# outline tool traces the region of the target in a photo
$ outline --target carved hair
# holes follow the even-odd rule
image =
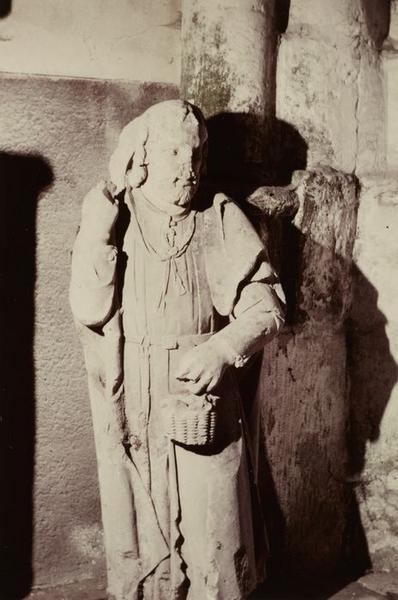
[[[131,169],[129,179],[130,185],[134,188],[140,187],[145,182],[147,175],[146,150],[145,146],[150,135],[151,128],[155,126],[160,116],[173,114],[183,122],[190,114],[195,118],[199,131],[199,135],[205,146],[207,139],[207,131],[203,115],[197,107],[184,100],[168,100],[154,105],[147,109],[144,113],[127,124],[120,134],[118,144],[110,159],[109,168],[111,181],[116,187],[115,195],[119,193],[126,187],[126,173]],[[202,166],[206,155],[206,150],[204,146]]]

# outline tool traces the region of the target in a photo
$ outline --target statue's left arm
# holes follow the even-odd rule
[[[238,207],[224,196],[219,194],[214,203],[214,213],[210,212],[206,227],[207,270],[214,306],[221,315],[229,316],[230,323],[212,336],[210,340],[188,352],[182,361],[177,378],[184,380],[192,393],[199,393],[212,390],[220,380],[225,369],[230,366],[242,367],[252,354],[259,350],[280,331],[284,321],[284,295],[276,273],[268,261],[266,250],[254,229]]]
[[[284,296],[276,274],[269,275],[269,266],[263,262],[256,273],[247,281],[242,283],[239,297],[230,315],[230,323],[212,337],[211,342],[222,348],[228,359],[228,364],[233,364],[237,367],[243,366],[252,354],[262,349],[265,344],[278,334],[284,322]]]

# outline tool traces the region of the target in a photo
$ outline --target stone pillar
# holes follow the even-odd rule
[[[385,91],[385,123],[384,130],[386,134],[387,164],[387,168],[391,171],[398,171],[398,117],[396,108],[398,100],[398,0],[392,0],[391,5],[391,13],[389,35],[384,42],[381,57],[381,62],[383,70]]]
[[[339,568],[346,543],[348,508],[351,500],[349,487],[346,482],[346,428],[348,417],[346,378],[346,356],[345,323],[350,308],[352,252],[356,227],[357,189],[355,177],[327,168],[295,172],[289,195],[295,192],[299,207],[294,219],[276,219],[280,237],[274,262],[279,262],[279,270],[288,298],[288,323],[284,333],[265,348],[259,390],[263,413],[263,438],[278,506],[268,513],[271,547],[274,551],[275,567],[296,576],[328,576]],[[267,216],[267,228],[272,231],[275,226]],[[265,496],[273,491],[268,484],[264,491]]]
[[[384,160],[384,134],[383,95],[379,51],[388,26],[388,2],[384,0],[337,0],[333,3],[326,0],[291,0],[288,27],[281,39],[278,57],[276,110],[278,118],[295,127],[308,145],[308,167],[317,164],[329,165],[340,170],[359,173],[380,168]]]
[[[207,118],[222,113],[248,116],[245,122],[247,131],[245,153],[246,162],[257,163],[261,162],[264,142],[264,128],[274,113],[274,79],[275,59],[274,0],[218,0],[214,3],[207,0],[183,0],[181,96],[201,107]]]

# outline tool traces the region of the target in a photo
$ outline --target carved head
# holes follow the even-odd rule
[[[207,134],[204,117],[198,109],[186,101],[171,100],[155,104],[127,125],[121,133],[118,146],[111,158],[110,165],[111,180],[116,186],[117,193],[129,185],[132,189],[140,187],[142,193],[149,201],[162,210],[169,210],[174,206],[176,211],[188,207],[198,186],[205,153]]]

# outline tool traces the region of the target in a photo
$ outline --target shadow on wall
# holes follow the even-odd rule
[[[1,325],[1,414],[0,517],[0,581],[2,598],[21,598],[30,590],[32,579],[32,539],[33,505],[32,495],[34,460],[35,428],[35,399],[33,362],[35,259],[36,233],[36,205],[41,191],[52,182],[52,169],[42,157],[0,153],[1,249],[0,273],[2,294],[0,311]]]
[[[353,303],[346,330],[347,350],[347,364],[349,379],[349,392],[348,401],[349,419],[347,431],[347,443],[348,455],[347,474],[352,489],[350,497],[351,517],[347,524],[347,556],[356,572],[361,574],[372,565],[367,546],[366,536],[361,525],[361,519],[355,492],[356,487],[361,485],[361,476],[366,464],[366,447],[368,442],[376,442],[380,436],[380,424],[391,395],[392,390],[398,380],[398,367],[390,350],[390,346],[386,331],[387,320],[377,306],[378,292],[357,267],[353,264]]]
[[[12,6],[12,0],[0,0],[0,18],[2,18],[6,17],[10,14]]]
[[[275,119],[266,136],[267,143],[262,145],[258,152],[262,158],[261,162],[253,164],[248,158],[252,148],[248,148],[248,140],[253,139],[252,131],[263,132],[265,127],[255,116],[244,113],[220,113],[207,120],[207,124],[209,139],[209,149],[207,163],[207,174],[212,186],[241,202],[260,185],[286,185],[290,183],[292,175],[295,170],[305,169],[307,162],[307,143],[293,126],[283,121]]]
[[[380,435],[380,423],[393,388],[398,379],[398,367],[390,351],[389,341],[386,332],[387,321],[384,315],[377,307],[378,292],[356,267],[353,274],[354,294],[353,304],[349,321],[347,338],[350,379],[350,432],[349,439],[350,459],[349,470],[354,480],[358,479],[365,466],[365,460],[366,442],[376,442]]]

